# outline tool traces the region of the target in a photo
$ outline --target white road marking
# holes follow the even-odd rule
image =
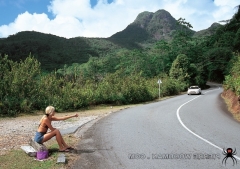
[[[223,149],[216,145],[206,139],[205,139],[192,131],[187,127],[186,126],[182,121],[179,114],[180,109],[185,105],[194,100],[202,96],[197,96],[199,97],[196,97],[192,99],[187,102],[186,102],[180,106],[177,110],[177,114],[176,112],[178,120],[183,127],[192,134],[205,142],[222,151],[223,151]],[[240,157],[239,157],[235,155],[234,157],[239,160],[240,160]],[[207,93],[213,91],[213,90],[209,91],[204,93]]]

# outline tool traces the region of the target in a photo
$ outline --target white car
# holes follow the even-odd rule
[[[190,86],[188,89],[187,94],[189,95],[193,94],[197,94],[201,95],[201,88],[200,88],[197,86]]]

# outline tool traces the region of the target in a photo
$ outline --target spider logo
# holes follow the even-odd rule
[[[237,153],[236,152],[236,148],[233,152],[232,148],[227,148],[227,150],[223,149],[223,150],[222,154],[225,155],[225,156],[222,161],[222,165],[224,161],[225,162],[225,166],[226,166],[226,162],[229,157],[231,158],[233,162],[233,167],[235,165],[235,161],[237,165],[237,161],[236,158],[232,155],[236,155]]]

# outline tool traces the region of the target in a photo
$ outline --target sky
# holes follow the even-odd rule
[[[79,37],[109,37],[114,34],[123,30],[136,19],[139,13],[146,11],[151,12],[155,12],[158,10],[163,9],[169,12],[176,20],[182,17],[193,26],[193,30],[197,31],[209,28],[214,22],[231,19],[233,15],[237,12],[236,6],[240,5],[240,0],[0,0],[0,38],[4,38],[22,31],[35,31],[55,35],[66,38]]]

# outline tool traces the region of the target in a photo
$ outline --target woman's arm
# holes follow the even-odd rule
[[[74,114],[76,115],[66,116],[60,117],[52,116],[51,120],[53,121],[57,121],[64,120],[75,117],[78,117],[78,114]]]

